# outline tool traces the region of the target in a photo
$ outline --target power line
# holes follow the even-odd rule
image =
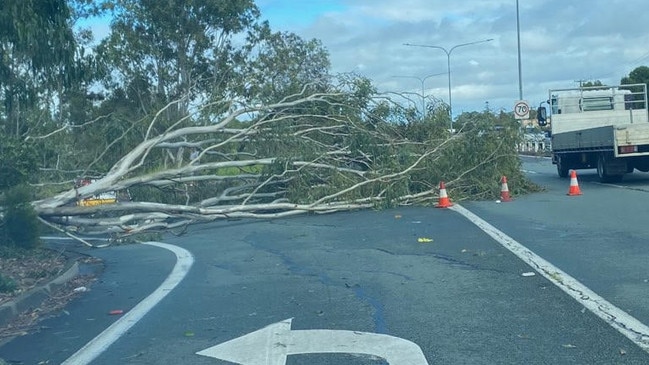
[[[618,69],[622,68],[627,69],[633,65],[637,64],[646,59],[649,58],[649,52],[647,52],[633,61],[627,62],[623,64]],[[598,79],[600,79],[608,77],[618,73],[617,71],[612,71],[608,73],[600,76]],[[624,72],[625,76],[629,72]]]

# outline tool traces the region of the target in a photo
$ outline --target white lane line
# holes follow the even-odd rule
[[[518,156],[522,158],[526,158],[536,160],[541,159],[550,160],[553,158],[550,156],[539,156],[529,155],[519,154]]]
[[[649,353],[649,327],[614,305],[607,301],[574,278],[539,256],[462,206],[455,204],[451,209],[461,214],[510,251],[585,307],[632,341]]]
[[[153,292],[105,330],[89,342],[60,365],[83,365],[88,364],[95,359],[141,319],[182,281],[189,271],[194,261],[192,254],[188,251],[177,246],[158,242],[144,242],[143,244],[155,246],[172,251],[177,256],[177,261],[172,271],[162,284]]]
[[[590,183],[602,186],[613,187],[621,189],[642,192],[646,193],[649,192],[649,189],[641,187],[637,187],[626,185],[620,185],[609,183],[603,183],[595,181],[590,182]]]
[[[52,236],[41,236],[40,238],[43,240],[53,240],[66,241],[70,241],[74,240],[74,239],[70,237]],[[108,241],[111,240],[107,238],[91,237],[84,237],[80,236],[78,237],[85,240],[96,241]]]

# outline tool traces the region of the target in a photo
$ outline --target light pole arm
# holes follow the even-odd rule
[[[492,41],[493,38],[488,39],[471,42],[459,44],[452,47],[448,50],[445,48],[440,46],[404,43],[405,46],[410,46],[439,49],[445,52],[447,56],[448,89],[449,114],[451,131],[452,132],[453,117],[452,110],[452,103],[451,80],[451,66],[450,57],[453,50],[460,47],[472,45]]]
[[[421,47],[428,48],[432,48],[439,49],[445,52],[447,55],[447,56],[451,53],[446,48],[439,46],[426,45],[416,44],[404,43],[404,45],[408,46]],[[458,47],[456,46],[451,49],[452,52],[452,49]]]
[[[425,101],[425,82],[428,78],[441,75],[446,74],[445,72],[443,73],[430,74],[423,77],[414,76],[396,75],[395,75],[391,77],[400,78],[409,78],[418,80],[421,84],[421,88],[422,108],[422,115],[425,119],[426,114]]]
[[[490,38],[488,39],[477,41],[466,43],[456,45],[451,48],[447,53],[450,55],[451,52],[455,49],[460,47],[472,45],[481,43],[493,41],[493,38]]]
[[[409,46],[429,48],[437,49],[441,50],[446,54],[447,58],[447,64],[448,86],[448,96],[449,112],[449,116],[451,120],[451,130],[452,128],[452,104],[451,81],[450,55],[453,49],[463,45],[469,45],[467,44],[463,44],[452,47],[450,51],[445,48],[440,46],[415,44],[406,43],[403,45]]]
[[[487,42],[494,40],[492,38],[488,39],[477,41],[460,44],[453,46],[447,53],[447,67],[449,75],[448,77],[449,101],[449,112],[451,120],[451,127],[452,125],[452,117],[453,119],[452,110],[451,87],[451,68],[450,57],[452,52],[457,48],[477,44]],[[452,131],[452,126],[451,129]]]

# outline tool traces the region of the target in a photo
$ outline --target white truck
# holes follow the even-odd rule
[[[548,112],[542,102],[537,114],[540,125],[545,125],[550,119],[551,129],[552,163],[556,164],[559,177],[567,177],[571,169],[583,169],[596,168],[601,182],[616,182],[621,180],[624,174],[633,172],[635,168],[644,172],[649,172],[649,116],[647,106],[647,88],[645,84],[630,84],[632,85],[602,86],[550,90],[548,102],[551,114],[548,119]]]

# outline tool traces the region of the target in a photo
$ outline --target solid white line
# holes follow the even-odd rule
[[[141,319],[156,305],[180,283],[187,274],[194,261],[192,254],[188,251],[177,246],[158,242],[144,242],[143,244],[155,246],[172,251],[177,256],[177,261],[172,271],[162,284],[158,288],[105,330],[89,342],[60,365],[83,365],[88,364],[95,359]]]
[[[531,159],[546,159],[550,160],[553,158],[549,156],[541,156],[527,155],[519,154],[519,157],[523,157]]]
[[[607,301],[574,278],[539,256],[465,208],[456,204],[449,208],[464,216],[510,251],[585,307],[632,341],[649,353],[649,327],[614,305]]]
[[[40,238],[44,240],[58,240],[69,241],[73,241],[74,239],[70,237],[50,236],[41,236]],[[91,237],[83,237],[79,236],[79,238],[86,240],[93,241],[108,241],[111,240],[107,238]]]

